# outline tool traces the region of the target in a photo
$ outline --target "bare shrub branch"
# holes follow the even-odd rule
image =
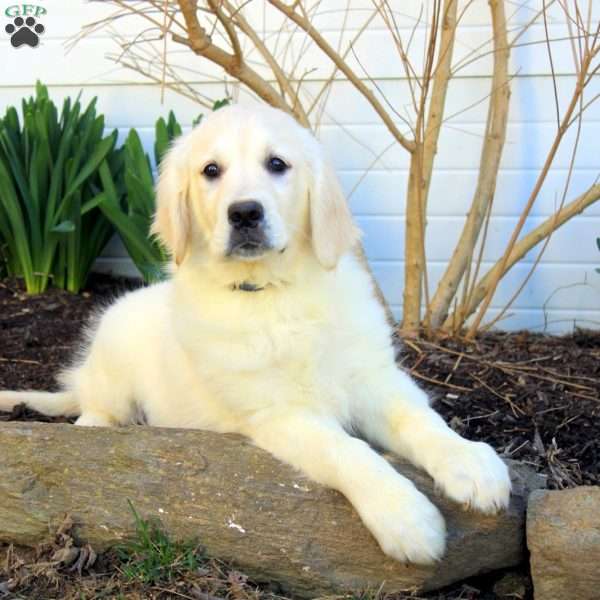
[[[412,152],[415,144],[407,139],[398,128],[389,114],[374,94],[352,70],[339,54],[311,24],[306,17],[297,13],[295,7],[301,3],[297,2],[290,6],[279,0],[266,0],[273,6],[307,33],[316,44],[332,62],[348,79],[360,93],[364,96],[374,109],[395,139],[408,151]]]
[[[487,118],[485,138],[481,154],[477,186],[463,230],[448,266],[438,286],[435,294],[428,308],[429,321],[433,329],[439,328],[446,318],[452,301],[455,296],[467,268],[471,263],[479,235],[486,216],[490,214],[490,210],[496,188],[497,177],[506,135],[510,94],[508,70],[509,51],[503,0],[489,0],[494,35],[493,36],[495,51],[491,94]],[[464,285],[468,287],[468,280]]]
[[[250,19],[244,0],[105,0],[120,9],[104,20],[90,25],[82,35],[92,33],[130,16],[147,21],[149,28],[133,39],[119,39],[122,51],[114,60],[158,83],[206,105],[209,100],[198,91],[198,79],[207,80],[192,64],[174,64],[175,50],[166,48],[168,38],[218,67],[221,74],[242,86],[237,88],[293,115],[304,127],[319,127],[334,83],[342,76],[373,110],[394,141],[378,152],[368,150],[364,141],[340,124],[348,136],[375,156],[365,175],[392,145],[399,145],[409,153],[409,182],[406,190],[404,308],[402,330],[405,335],[459,333],[474,314],[467,336],[473,336],[479,330],[503,275],[531,249],[543,242],[542,250],[528,275],[499,316],[503,315],[526,283],[555,230],[600,198],[600,188],[595,182],[587,192],[565,205],[573,164],[572,159],[561,202],[552,215],[527,235],[520,237],[570,126],[580,121],[585,112],[600,96],[584,97],[585,89],[600,70],[598,63],[600,24],[592,24],[591,0],[584,10],[576,0],[542,0],[523,24],[511,28],[505,13],[507,0],[489,0],[493,36],[452,63],[458,27],[474,0],[465,0],[458,9],[458,0],[431,0],[410,16],[410,27],[399,27],[399,18],[408,17],[391,0],[371,0],[372,8],[353,8],[350,0],[341,9],[326,10],[324,0],[264,0],[264,6],[283,21],[271,31],[263,32]],[[556,135],[502,255],[489,271],[480,277],[507,128],[511,83],[516,74],[509,74],[509,54],[516,48],[543,44],[547,50],[558,124]],[[477,182],[458,243],[441,280],[430,298],[425,242],[429,199],[439,138],[443,127],[453,127],[448,120],[486,100],[489,104],[480,157]],[[377,16],[384,25],[390,49],[397,57],[397,77],[408,85],[406,102],[392,102],[384,92],[384,86],[366,68],[357,43]],[[461,70],[489,55],[494,59],[489,95],[444,118],[450,82]],[[554,57],[558,56],[554,44],[568,40],[573,54],[576,83],[569,103],[561,117]],[[316,89],[305,85],[313,67],[304,60],[309,49],[316,50],[327,65],[327,74]],[[339,39],[335,45],[316,24],[321,14],[339,14]],[[557,34],[549,19],[551,8],[560,12],[569,35]],[[366,13],[351,37],[347,35],[348,18],[353,10]],[[543,26],[543,40],[522,39],[534,24]],[[422,48],[415,48],[418,27],[426,33]],[[529,7],[522,1],[515,5],[515,12]],[[334,106],[328,121],[338,124]],[[152,41],[163,44],[161,52],[152,46]],[[422,50],[417,63],[410,59]]]
[[[580,68],[571,100],[563,117],[545,161],[532,191],[514,229],[502,258],[499,262],[499,267],[486,281],[485,291],[481,297],[482,283],[477,286],[475,296],[470,301],[464,312],[465,317],[470,316],[481,302],[479,310],[469,328],[468,337],[473,337],[478,329],[490,304],[501,278],[507,271],[507,266],[521,232],[543,185],[558,150],[572,120],[573,115],[579,103],[583,93],[588,72],[595,57],[600,50],[600,46],[594,45],[581,55]]]
[[[600,200],[600,185],[596,184],[565,206],[558,212],[549,217],[541,224],[513,245],[509,255],[500,259],[482,278],[476,288],[470,303],[463,312],[468,316],[473,313],[488,291],[504,275],[533,248],[550,235],[558,228],[583,211],[592,204]],[[450,315],[444,325],[444,329],[451,330],[454,315]]]

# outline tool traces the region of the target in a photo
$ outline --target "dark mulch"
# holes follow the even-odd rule
[[[116,280],[106,276],[94,275],[85,291],[77,296],[60,290],[50,289],[42,295],[28,296],[20,283],[8,280],[0,281],[0,389],[28,389],[51,390],[57,389],[54,377],[59,368],[68,364],[79,339],[84,325],[95,309],[108,305],[112,299],[137,285],[127,280]]]
[[[505,456],[527,462],[548,476],[548,484],[553,489],[600,482],[600,332],[579,331],[570,336],[554,337],[528,333],[488,333],[469,343],[460,340],[428,341],[406,341],[397,360],[431,392],[436,407],[456,431],[471,439],[487,441]],[[16,282],[0,282],[0,389],[55,389],[54,374],[70,360],[84,325],[93,312],[136,284],[94,275],[86,292],[77,296],[55,290],[38,297],[27,296]],[[49,577],[36,576],[39,561],[44,566],[48,561],[47,554],[28,559],[0,547],[0,584],[9,576],[26,578],[16,587],[24,594],[12,597],[34,598],[93,598],[97,597],[162,598],[190,597],[210,600],[211,596],[234,598],[275,598],[275,594],[263,587],[260,592],[249,584],[242,591],[237,587],[235,571],[215,562],[206,572],[178,582],[162,590],[125,582],[120,575],[118,564],[108,556],[101,557],[89,576],[66,572],[60,565],[50,565]],[[489,599],[500,597],[491,591],[495,583],[489,577],[463,584],[444,593],[430,597],[448,600],[456,598]],[[0,415],[0,419],[57,421],[20,408],[11,415]],[[526,594],[512,597],[530,597],[529,589]],[[100,594],[99,589],[114,591]]]
[[[456,431],[468,438],[489,442],[504,456],[530,463],[539,471],[548,475],[548,487],[555,488],[600,484],[600,332],[578,330],[570,336],[558,337],[527,333],[488,333],[469,343],[453,340],[437,342],[406,341],[398,361],[432,393],[436,408]]]

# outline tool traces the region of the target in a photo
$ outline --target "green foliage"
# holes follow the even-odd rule
[[[218,100],[214,102],[212,109],[214,111],[219,110],[219,109],[229,105],[230,103],[230,98],[223,98],[225,99]]]
[[[24,278],[28,293],[41,293],[50,284],[77,293],[84,285],[93,263],[111,236],[113,228],[117,230],[129,254],[147,283],[162,279],[164,266],[168,258],[166,251],[150,233],[155,206],[154,178],[152,164],[135,129],[131,129],[122,147],[116,150],[117,131],[103,138],[104,118],[96,115],[96,97],[82,110],[79,95],[75,101],[65,100],[60,117],[54,103],[49,99],[47,88],[38,82],[35,97],[22,102],[23,125],[14,107],[10,107],[0,122],[0,274]],[[182,134],[182,128],[171,111],[167,119],[159,118],[155,128],[154,160],[157,168],[173,140]],[[213,111],[226,106],[229,99],[214,102]],[[203,115],[199,115],[192,123],[198,125]]]
[[[96,114],[96,97],[83,109],[78,95],[74,102],[69,98],[64,101],[60,115],[45,86],[37,82],[35,97],[22,100],[22,124],[15,108],[9,107],[0,122],[0,256],[7,274],[23,278],[28,293],[41,293],[50,284],[77,293],[84,284],[94,261],[110,237],[113,228],[97,209],[100,182],[98,171],[101,163],[115,169],[118,158],[115,153],[116,131],[104,137],[104,117]]]
[[[168,259],[167,253],[158,240],[150,234],[155,205],[154,179],[152,165],[149,157],[145,152],[138,134],[132,128],[121,150],[121,162],[117,169],[102,164],[100,172],[104,192],[99,199],[98,206],[118,232],[129,254],[147,284],[163,279],[163,268]],[[171,110],[167,119],[158,118],[155,127],[154,160],[158,170],[165,154],[174,140],[182,134],[182,128]],[[213,111],[229,104],[229,98],[214,102]],[[202,120],[202,114],[192,121],[193,127]]]
[[[155,127],[155,137],[154,152],[155,162],[158,168],[165,153],[173,140],[182,134],[182,130],[180,125],[175,117],[174,112],[170,110],[167,122],[162,117],[157,120]],[[203,118],[200,114],[193,122],[194,127]]]
[[[162,279],[164,266],[169,258],[166,251],[155,237],[149,235],[155,209],[155,196],[153,170],[149,156],[145,152],[136,129],[131,129],[120,152],[120,164],[114,169],[104,162],[99,169],[103,190],[98,206],[118,232],[131,258],[137,267],[146,283],[151,283]],[[167,120],[160,117],[156,123],[154,152],[157,168],[173,140],[183,132],[172,111]]]
[[[127,579],[140,581],[149,584],[154,584],[171,581],[175,577],[185,572],[197,569],[203,560],[203,556],[200,552],[197,544],[190,542],[173,542],[161,528],[158,522],[145,520],[139,516],[132,503],[128,501],[129,506],[133,514],[136,528],[136,539],[116,549],[118,556],[123,563],[122,572]]]

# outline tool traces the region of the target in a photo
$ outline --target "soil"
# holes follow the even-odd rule
[[[58,370],[68,365],[81,339],[84,327],[93,314],[122,294],[139,285],[129,280],[116,280],[105,276],[93,275],[86,290],[78,295],[55,289],[48,289],[44,294],[32,296],[25,293],[22,284],[9,280],[0,281],[0,389],[20,389],[57,390],[55,376]],[[32,413],[23,413],[19,419],[28,418],[28,414],[34,420],[53,421]]]
[[[487,333],[470,342],[453,339],[437,342],[404,340],[398,362],[430,391],[435,407],[455,430],[465,437],[490,443],[502,456],[527,462],[548,476],[548,488],[559,489],[581,485],[600,485],[600,331],[578,330],[571,335],[559,337],[522,332],[514,333]]]
[[[472,342],[457,339],[404,341],[398,355],[398,363],[411,373],[430,393],[435,407],[456,431],[468,438],[488,442],[503,456],[527,462],[546,475],[550,489],[582,485],[600,485],[600,333],[580,330],[569,336],[557,337],[528,333],[485,333]],[[40,296],[27,296],[18,282],[0,281],[0,389],[56,390],[55,376],[58,370],[68,364],[78,346],[84,326],[92,315],[119,295],[137,286],[134,282],[95,275],[86,290],[78,296],[52,289]],[[31,576],[37,562],[48,563],[48,559],[21,558],[19,552],[0,547],[0,599],[8,575],[23,572],[27,585],[17,587],[23,595],[11,596],[25,598],[115,597],[138,598],[166,598],[187,597],[214,600],[214,594],[202,581],[221,581],[217,596],[266,599],[277,597],[275,591],[245,583],[244,592],[233,593],[229,580],[236,571],[211,562],[210,574],[187,585],[152,590],[148,586],[124,582],[119,575],[119,567],[110,556],[101,558],[101,572],[92,569],[91,574],[68,573],[58,565],[53,565],[51,581]],[[500,598],[492,590],[496,580],[488,576],[428,597],[448,600],[456,598],[489,599]],[[42,416],[18,406],[11,414],[0,414],[0,420],[66,421]],[[109,583],[114,593],[96,595],[97,586]],[[32,581],[44,582],[44,592]],[[529,587],[526,591],[516,597],[529,597]]]

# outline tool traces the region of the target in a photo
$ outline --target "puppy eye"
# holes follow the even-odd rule
[[[290,167],[284,160],[276,156],[272,156],[267,159],[266,166],[267,170],[272,173],[277,174],[281,174],[287,171]]]
[[[205,166],[202,172],[205,177],[210,180],[215,179],[219,177],[221,173],[221,169],[217,163],[211,162]]]

